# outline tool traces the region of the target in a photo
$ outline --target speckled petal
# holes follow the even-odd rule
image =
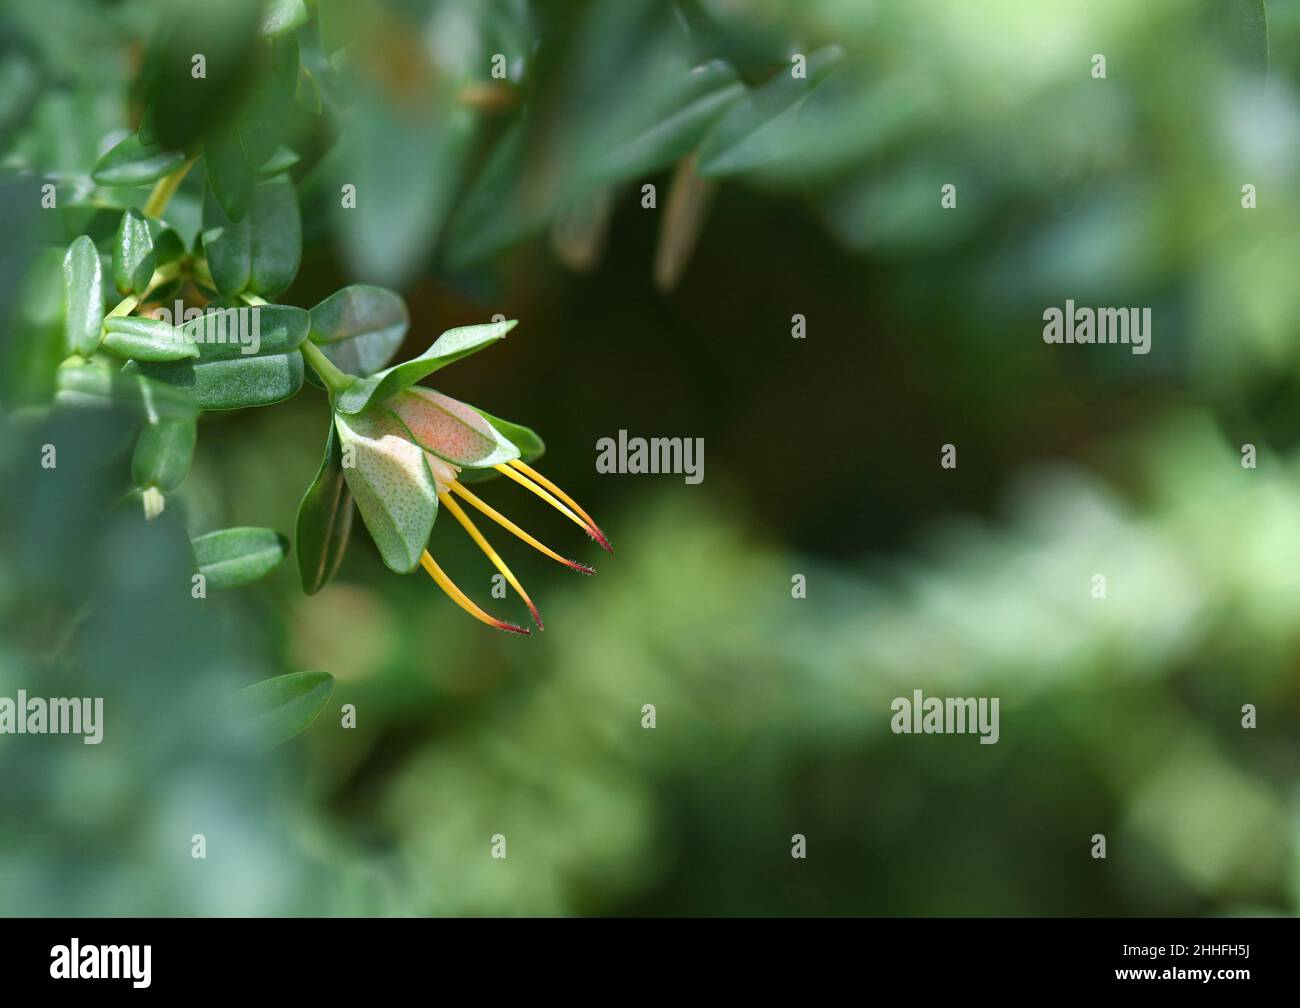
[[[475,410],[466,404],[430,389],[413,386],[388,399],[384,404],[400,418],[420,445],[430,452],[456,465],[477,468],[491,467],[520,457],[520,451]]]

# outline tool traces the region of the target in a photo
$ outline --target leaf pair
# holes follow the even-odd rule
[[[204,200],[202,240],[208,267],[217,292],[229,298],[249,293],[271,299],[286,289],[295,277],[300,263],[302,247],[301,219],[293,184],[287,176],[281,175],[253,187],[246,213],[238,220],[232,219],[209,188]]]

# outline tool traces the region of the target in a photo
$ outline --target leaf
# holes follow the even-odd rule
[[[187,159],[184,153],[167,149],[157,144],[146,145],[141,143],[137,135],[132,134],[104,154],[96,163],[91,174],[92,179],[97,185],[113,187],[133,187],[149,185],[180,168]]]
[[[259,166],[257,170],[261,174],[270,176],[280,174],[299,162],[300,157],[296,152],[286,145],[280,145],[263,164]]]
[[[518,449],[522,461],[530,463],[543,455],[546,447],[540,436],[529,428],[495,417],[474,406],[475,411],[493,426],[501,435]],[[463,483],[481,482],[500,475],[495,469],[478,469],[466,468],[460,474],[459,481]]]
[[[1268,70],[1269,54],[1268,21],[1265,0],[1224,0],[1217,8],[1220,20],[1224,27],[1232,52],[1242,63],[1261,75]]]
[[[238,131],[232,128],[224,131],[206,143],[204,150],[204,160],[210,189],[228,221],[242,221],[249,209],[255,178],[255,174],[240,138]]]
[[[760,167],[795,153],[808,138],[800,123],[800,114],[804,104],[817,87],[825,81],[830,70],[842,58],[843,52],[838,46],[829,46],[811,54],[807,61],[807,78],[795,79],[788,68],[781,70],[769,81],[734,106],[709,132],[700,147],[698,155],[698,173],[703,176],[721,176]]]
[[[282,175],[262,183],[255,188],[249,213],[251,256],[248,290],[268,298],[277,296],[293,281],[300,263],[302,248],[301,221],[295,189],[287,176]]]
[[[656,98],[656,108],[648,123],[635,135],[615,144],[597,162],[592,171],[593,177],[602,182],[625,179],[650,173],[666,167],[693,150],[713,123],[745,94],[746,89],[733,68],[723,61],[713,60],[670,79]]]
[[[234,706],[236,714],[244,720],[250,735],[268,747],[279,745],[303,731],[314,721],[330,698],[334,688],[334,677],[324,671],[305,671],[285,674],[256,683],[240,691],[236,696]]]
[[[432,530],[438,507],[436,486],[421,448],[411,442],[410,436],[398,418],[387,409],[378,408],[356,416],[335,415],[335,423],[343,452],[351,454],[354,465],[343,469],[347,484],[385,564],[397,573],[409,573],[417,566]]]
[[[298,348],[307,335],[310,315],[303,309],[286,305],[268,305],[245,308],[219,308],[181,326],[185,339],[199,348],[198,359],[166,363],[134,362],[128,366],[152,378],[189,391],[204,410],[224,410],[272,404],[296,394],[303,382],[303,360]]]
[[[331,420],[324,457],[319,471],[300,502],[296,527],[296,553],[303,590],[308,595],[314,594],[332,579],[344,555],[350,534],[354,509],[341,464],[342,457],[339,437]]]
[[[145,361],[173,361],[198,357],[200,352],[197,346],[186,341],[183,331],[161,320],[141,317],[112,317],[104,322],[103,348],[123,358]]]
[[[542,227],[551,211],[551,198],[543,186],[529,183],[527,156],[530,146],[529,122],[521,117],[508,127],[494,146],[482,170],[457,200],[456,211],[449,224],[446,250],[442,252],[451,268],[460,269],[477,264],[499,253]]]
[[[136,208],[129,208],[122,216],[116,236],[113,257],[114,283],[120,294],[142,293],[147,289],[155,268],[155,257],[153,241],[148,224]]]
[[[166,493],[180,486],[188,472],[192,459],[196,441],[197,427],[194,419],[163,421],[145,425],[138,436],[132,459],[132,480],[141,489],[156,487]]]
[[[65,295],[62,263],[66,253],[65,249],[50,247],[35,255],[15,291],[16,302],[0,369],[0,383],[3,387],[3,401],[8,408],[48,403],[55,393],[57,367],[66,356],[65,339]]]
[[[74,367],[60,367],[56,377],[57,389],[55,400],[62,405],[81,408],[106,409],[119,405],[136,410],[150,422],[173,419],[191,419],[197,416],[199,409],[194,399],[184,391],[129,371],[116,371],[97,364]]]
[[[263,35],[275,35],[296,30],[308,20],[308,12],[303,0],[269,0],[260,28]]]
[[[296,35],[289,34],[269,41],[263,48],[266,66],[239,126],[239,133],[248,163],[255,166],[264,164],[283,142],[290,122],[299,75],[299,49]]]
[[[335,365],[349,374],[368,376],[384,366],[403,343],[409,324],[409,312],[401,295],[384,288],[367,285],[352,285],[334,293],[312,308],[310,338]]]
[[[233,527],[212,532],[193,538],[192,543],[199,572],[204,575],[209,587],[222,588],[239,587],[261,578],[280,564],[289,549],[289,540],[272,529],[256,527]]]
[[[445,331],[422,355],[355,382],[339,395],[335,406],[341,413],[357,414],[373,401],[381,402],[439,369],[477,351],[502,338],[517,324],[517,319],[463,327]]]
[[[69,354],[75,353],[87,356],[95,351],[99,343],[104,317],[104,289],[101,260],[93,241],[88,235],[82,235],[73,242],[66,253],[63,263],[65,302],[65,345]]]
[[[204,252],[212,278],[218,292],[227,297],[236,297],[247,288],[251,272],[252,249],[248,217],[238,222],[232,221],[222,208],[210,186],[206,190],[203,209],[202,238]]]
[[[385,403],[404,424],[417,444],[426,450],[455,465],[482,468],[489,468],[520,457],[520,451],[474,408],[430,389],[416,387],[402,390]]]

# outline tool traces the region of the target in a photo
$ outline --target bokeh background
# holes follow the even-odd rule
[[[387,572],[359,523],[339,577],[305,598],[291,562],[257,585],[192,601],[188,535],[241,523],[292,531],[299,497],[318,469],[327,403],[310,385],[287,404],[203,418],[194,469],[163,517],[147,525],[125,493],[133,426],[127,418],[37,412],[51,366],[31,349],[45,302],[20,283],[40,250],[94,227],[98,205],[146,195],[95,191],[89,169],[139,116],[137,82],[151,44],[240,47],[238,17],[213,4],[48,0],[4,5],[0,57],[5,421],[0,444],[0,695],[103,695],[108,710],[105,742],[0,735],[0,912],[7,914],[1292,914],[1300,904],[1300,283],[1299,2],[1250,2],[1166,0],[803,0],[545,2],[402,0],[312,3],[302,50],[323,91],[329,128],[303,135],[298,182],[306,244],[300,275],[282,300],[308,307],[350,281],[400,289],[414,318],[403,358],[448,328],[502,313],[521,322],[505,342],[438,375],[440,390],[537,428],[549,446],[540,468],[587,506],[616,543],[611,559],[513,485],[487,485],[486,499],[601,571],[585,580],[493,536],[544,612],[547,631],[521,641],[471,622],[425,578]],[[317,667],[337,677],[335,696],[308,731],[268,753],[241,747],[222,710],[242,684]],[[1065,302],[1153,309],[1153,350],[1043,345],[1042,310]],[[890,733],[890,699],[926,695],[1001,697],[1001,741]],[[595,441],[618,433],[704,438],[705,480],[595,473]],[[489,598],[491,568],[445,516],[430,547],[452,576],[493,611],[523,616],[516,602]],[[681,150],[634,143],[689,106],[702,118]],[[192,172],[167,219],[193,236],[204,181]],[[725,92],[713,114],[688,102],[706,64]],[[48,178],[73,197],[43,217],[34,192]],[[810,55],[810,81],[788,85],[791,53]],[[359,186],[357,210],[336,207],[339,180]],[[59,468],[40,469],[39,444],[59,444]],[[506,55],[508,82],[489,77],[493,53]],[[942,444],[957,445],[958,468],[939,468]],[[356,704],[357,728],[340,728],[341,704]],[[206,835],[207,860],[190,858],[192,834]],[[790,858],[792,834],[807,836],[807,859]],[[508,859],[489,857],[495,833],[508,837]],[[1091,598],[1092,574],[1107,575],[1108,598]],[[1107,860],[1089,856],[1094,833],[1107,836]],[[939,208],[945,183],[957,185],[957,209]],[[1258,209],[1241,208],[1242,185],[1257,187]]]

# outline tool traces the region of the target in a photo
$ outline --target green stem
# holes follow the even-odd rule
[[[180,272],[180,261],[176,260],[157,269],[151,277],[149,283],[143,291],[126,297],[109,312],[107,317],[117,317],[129,315],[141,303],[145,301],[150,293],[160,285],[177,277]]]
[[[158,219],[186,175],[197,159],[196,155],[189,159],[178,169],[159,180],[150,194],[142,210],[144,216]]]
[[[355,376],[347,374],[336,367],[309,338],[301,344],[300,349],[304,358],[312,367],[333,396],[344,390],[356,380]]]

